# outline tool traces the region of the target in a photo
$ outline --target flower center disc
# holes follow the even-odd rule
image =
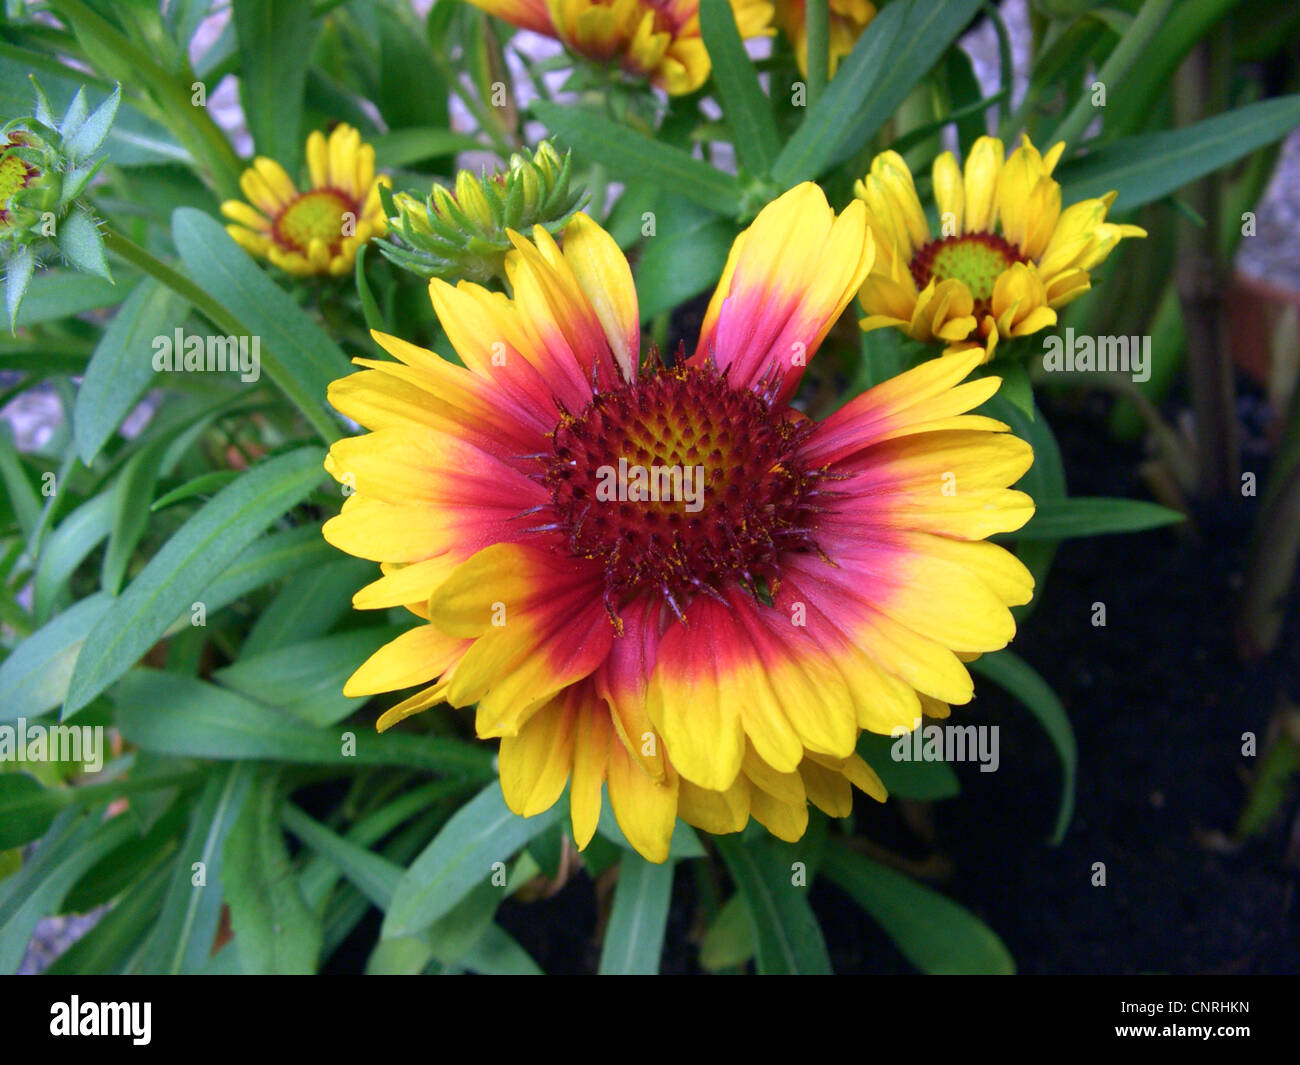
[[[940,281],[954,279],[964,282],[975,301],[977,318],[990,312],[990,303],[996,281],[1000,274],[1015,263],[1025,261],[1024,257],[1016,247],[997,234],[984,232],[937,239],[916,250],[910,265],[914,281],[922,290],[932,279]]]
[[[355,212],[355,207],[350,198],[333,189],[318,189],[302,194],[281,212],[274,222],[274,232],[278,241],[283,245],[306,254],[313,240],[320,240],[332,253],[338,250],[343,238],[344,212]]]
[[[796,453],[812,424],[795,422],[788,408],[773,406],[755,393],[730,387],[724,374],[707,365],[667,369],[595,396],[582,413],[564,416],[553,434],[553,454],[543,476],[573,554],[597,560],[605,566],[607,607],[616,619],[619,607],[644,588],[658,591],[679,616],[693,594],[715,592],[731,581],[742,581],[756,591],[759,579],[775,584],[780,553],[790,550],[815,550],[810,527],[818,471],[803,470]]]
[[[28,184],[29,176],[35,175],[37,170],[15,155],[7,154],[0,158],[0,222],[7,220],[7,210],[13,197]],[[14,142],[11,135],[10,145],[23,142]]]

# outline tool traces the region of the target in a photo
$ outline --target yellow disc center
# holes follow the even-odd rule
[[[274,224],[275,235],[280,242],[307,255],[313,241],[321,241],[332,254],[337,251],[344,237],[356,229],[357,217],[355,206],[348,197],[332,189],[318,189],[303,194],[281,212]]]

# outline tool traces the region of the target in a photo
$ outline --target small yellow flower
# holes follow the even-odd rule
[[[701,36],[698,0],[470,0],[476,6],[516,26],[560,40],[570,52],[601,64],[617,65],[632,76],[644,78],[673,96],[693,92],[706,82],[712,67]],[[767,35],[772,14],[772,0],[730,0],[742,38]]]
[[[833,76],[839,61],[851,52],[858,39],[877,13],[877,7],[868,0],[829,0],[828,44],[829,48],[829,74]],[[806,0],[775,0],[775,20],[793,45],[800,70],[807,75]]]
[[[893,325],[915,339],[961,347],[982,346],[989,361],[1000,338],[1024,336],[1055,325],[1058,310],[1090,288],[1089,271],[1104,261],[1122,238],[1147,236],[1141,227],[1104,221],[1116,194],[1081,201],[1061,210],[1061,186],[1050,176],[1065,146],[1059,142],[1043,157],[1027,137],[1005,162],[1003,142],[991,137],[978,138],[961,170],[951,152],[942,153],[933,164],[933,185],[941,232],[932,236],[907,164],[895,151],[883,152],[873,160],[869,175],[855,185],[855,195],[868,206],[868,222],[877,246],[875,265],[858,295],[867,316],[860,324],[866,331]]]
[[[361,142],[359,131],[342,123],[327,138],[316,130],[307,139],[306,151],[311,187],[301,193],[278,162],[259,156],[239,180],[248,203],[235,200],[222,203],[222,212],[236,223],[226,227],[228,234],[250,254],[267,260],[289,273],[302,276],[328,274],[339,276],[351,271],[358,249],[373,237],[383,236],[387,228],[378,188],[390,184],[388,177],[374,175],[374,148]]]

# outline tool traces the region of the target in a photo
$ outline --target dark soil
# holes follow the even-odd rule
[[[941,849],[952,857],[955,875],[946,889],[997,929],[1024,972],[1137,973],[1255,973],[1300,971],[1300,923],[1294,898],[1298,870],[1282,865],[1295,805],[1288,804],[1273,833],[1233,853],[1205,843],[1215,832],[1230,835],[1242,809],[1254,760],[1242,757],[1242,734],[1251,730],[1262,740],[1275,702],[1300,676],[1294,610],[1284,647],[1269,660],[1248,667],[1236,659],[1231,620],[1254,513],[1246,507],[1196,515],[1199,535],[1187,529],[1066,542],[1059,552],[1039,607],[1016,639],[1016,650],[1052,683],[1071,717],[1080,750],[1076,814],[1064,843],[1055,849],[1042,842],[1051,830],[1058,776],[1055,755],[1026,712],[986,686],[972,717],[1001,725],[1002,765],[996,774],[962,773],[966,793],[936,813]],[[1072,495],[1146,495],[1134,477],[1139,454],[1108,439],[1101,406],[1073,412],[1050,411],[1064,453]],[[1106,887],[1091,886],[1094,862],[1105,862]],[[1106,627],[1091,625],[1093,603],[1106,604]],[[873,959],[849,957],[845,963],[874,969]]]

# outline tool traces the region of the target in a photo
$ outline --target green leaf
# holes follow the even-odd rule
[[[223,851],[232,828],[246,803],[253,774],[251,766],[238,763],[212,772],[191,812],[187,833],[172,863],[161,913],[144,947],[133,960],[133,972],[170,975],[197,972],[209,958],[220,922],[223,899]],[[196,884],[196,862],[202,870],[202,882]]]
[[[536,963],[512,937],[495,923],[489,925],[477,944],[461,958],[460,964],[468,970],[485,975],[544,975]]]
[[[116,285],[102,278],[73,271],[52,269],[43,272],[32,281],[16,319],[17,326],[30,326],[75,316],[87,311],[114,305],[120,301],[129,289],[126,285]],[[13,269],[12,259],[9,268]]]
[[[507,861],[514,853],[560,818],[563,800],[547,811],[526,819],[515,814],[506,806],[499,783],[493,782],[457,812],[406,871],[398,885],[382,929],[386,939],[412,935],[432,925],[478,885],[491,879],[494,863]]]
[[[361,304],[366,327],[373,331],[387,332],[389,329],[373,293],[365,272],[366,245],[363,245],[357,253],[354,265],[354,279]]]
[[[151,503],[149,510],[154,513],[196,496],[210,496],[243,474],[240,470],[215,470],[200,475],[165,493]]]
[[[525,857],[518,862],[505,884],[486,880],[437,921],[416,935],[382,940],[371,953],[365,970],[369,973],[423,972],[434,962],[457,966],[465,955],[479,951],[482,938],[490,932],[492,918],[501,900],[538,871],[535,863]],[[366,897],[364,901],[386,911],[404,870],[397,860],[409,860],[390,845],[384,857],[369,851],[363,844],[386,834],[381,822],[392,819],[387,812],[358,821],[343,839],[291,806],[284,809],[284,826],[317,852],[321,862],[338,865],[350,882]],[[314,862],[303,874],[304,885],[310,876],[316,886],[322,882],[319,865]],[[422,790],[432,799],[430,787],[408,793],[388,810],[407,805]],[[418,833],[427,817],[410,826]],[[306,892],[309,901],[323,893]]]
[[[792,872],[779,853],[764,840],[746,843],[733,835],[715,838],[715,845],[747,906],[757,945],[757,969],[760,974],[831,974],[831,968],[821,930],[808,902],[807,886],[794,886]]]
[[[1063,498],[1067,489],[1063,462],[1060,450],[1047,419],[1036,409],[1032,418],[1002,396],[995,395],[980,408],[981,412],[1007,423],[1014,434],[1027,441],[1033,448],[1034,463],[1014,487],[1027,493],[1035,502],[1036,507],[1041,508],[1051,500]],[[1029,603],[1012,609],[1017,622],[1021,624],[1039,602],[1058,545],[1056,541],[1020,540],[1016,537],[1007,537],[1015,542],[1016,553],[1033,575],[1035,586],[1034,598]]]
[[[104,253],[103,237],[93,216],[87,211],[78,208],[71,211],[58,226],[56,240],[60,251],[75,269],[112,281]]]
[[[5,305],[12,333],[19,323],[19,313],[33,277],[36,263],[35,257],[30,248],[26,246],[21,246],[12,252],[5,262]]]
[[[135,801],[122,813],[135,820],[139,831],[120,847],[108,854],[87,871],[65,898],[63,905],[67,912],[86,913],[115,901],[144,875],[159,867],[170,868],[180,844],[189,811],[186,803],[177,800],[179,791],[166,780],[158,780],[159,791],[133,795]],[[149,773],[150,756],[137,757],[130,755],[116,763],[114,779],[107,782],[109,790],[130,791]],[[69,789],[69,803],[83,801],[87,795],[94,799],[94,793],[84,786]],[[132,771],[128,779],[124,770],[132,769],[139,763],[142,772]],[[171,783],[177,783],[181,773],[172,773],[169,778]],[[102,789],[99,794],[108,798]]]
[[[172,216],[172,232],[176,247],[193,282],[232,313],[242,331],[260,339],[261,364],[276,385],[310,419],[314,428],[329,442],[340,436],[337,422],[323,401],[330,382],[351,372],[349,361],[332,338],[251,260],[215,219],[193,208],[179,208]]]
[[[333,558],[315,565],[286,584],[256,620],[241,649],[243,658],[259,655],[294,642],[309,640],[327,633],[338,621],[351,613],[351,598],[356,589],[373,578],[373,564],[364,560],[338,557],[337,551]]]
[[[56,129],[61,138],[67,139],[86,119],[88,115],[88,106],[86,102],[84,87],[80,87],[75,93]]]
[[[258,782],[230,832],[224,847],[225,875],[222,882],[243,971],[252,974],[313,974],[316,970],[321,951],[323,936],[321,920],[308,906],[292,868],[279,823],[280,794],[277,776],[271,773]]]
[[[286,804],[281,814],[285,827],[308,847],[325,857],[342,872],[344,876],[378,908],[386,911],[403,872],[401,867],[356,842],[338,835],[305,814],[291,804]]]
[[[203,599],[210,613],[266,584],[337,560],[338,550],[322,540],[319,525],[305,525],[293,529],[272,533],[255,542],[205,590]]]
[[[172,0],[166,6],[165,21],[176,42],[187,50],[192,39],[212,6],[213,0]]]
[[[16,874],[0,884],[0,972],[16,972],[39,919],[57,912],[66,894],[82,875],[106,854],[122,844],[135,829],[130,819],[118,817],[103,823],[101,809],[85,815],[69,809],[57,817],[32,859]]]
[[[665,199],[657,211],[656,234],[646,239],[636,272],[636,285],[642,321],[648,320],[663,312],[671,310],[709,288],[719,279],[736,235],[734,224],[677,197]]]
[[[946,59],[946,79],[948,91],[954,113],[982,102],[982,91],[969,55],[963,48],[953,48],[948,51]],[[966,158],[975,141],[986,132],[986,111],[974,111],[957,120],[956,125],[961,157]]]
[[[738,161],[752,173],[759,176],[767,175],[780,149],[780,142],[769,99],[765,95],[737,28],[734,13],[728,0],[702,0],[699,11],[702,34],[712,65],[712,76],[720,94],[725,119],[731,130]]]
[[[100,592],[79,601],[23,640],[0,666],[0,721],[37,716],[57,707],[65,700],[76,661],[86,638],[113,604],[111,598]]]
[[[118,707],[118,725],[125,738],[143,749],[167,755],[223,760],[247,759],[336,766],[391,765],[489,780],[494,773],[491,750],[455,740],[397,732],[378,734],[368,730],[318,729],[290,715],[198,679],[146,669],[129,672],[112,691]]]
[[[23,845],[45,834],[66,802],[66,797],[59,792],[46,788],[34,777],[25,773],[0,773],[0,851]]]
[[[1051,839],[1052,844],[1060,844],[1069,825],[1074,807],[1077,769],[1077,748],[1071,723],[1061,702],[1049,684],[1028,664],[1007,649],[983,656],[971,663],[971,669],[995,682],[1025,705],[1037,719],[1052,742],[1062,763],[1062,786],[1057,819]]]
[[[883,8],[861,35],[849,56],[843,60],[822,97],[810,108],[797,131],[783,147],[772,169],[772,178],[784,189],[818,176],[830,165],[848,158],[865,146],[968,24],[984,0],[951,0],[941,4],[923,0],[899,0]]]
[[[274,158],[294,176],[298,168],[303,151],[302,118],[307,69],[315,36],[311,6],[298,0],[231,0],[232,19],[238,42],[240,99],[258,154]]]
[[[3,484],[5,494],[24,537],[30,540],[40,520],[41,505],[14,440],[12,429],[8,421],[1,421],[0,426],[0,480]]]
[[[93,353],[78,391],[74,411],[74,436],[78,454],[85,465],[90,465],[113,433],[147,390],[153,377],[152,354],[154,339],[183,320],[187,312],[186,302],[153,279],[146,279],[134,288],[104,332]]]
[[[64,148],[69,158],[79,162],[94,154],[104,142],[112,126],[121,98],[121,88],[119,84],[107,98],[100,103],[92,113],[77,125],[75,129],[61,131],[65,139]]]
[[[660,864],[648,862],[637,853],[628,853],[621,861],[613,905],[602,948],[599,970],[600,974],[653,975],[658,972],[672,891],[674,865],[671,861]]]
[[[402,3],[368,4],[369,23],[377,46],[377,80],[370,97],[388,129],[427,126],[444,127],[449,125],[448,98],[450,94],[440,66],[430,46],[430,41],[411,5]]]
[[[133,952],[153,926],[162,903],[169,871],[165,864],[149,872],[106,913],[98,920],[94,927],[79,939],[46,970],[48,975],[65,976],[99,975],[122,972],[122,961]]]
[[[1117,192],[1116,209],[1124,211],[1160,199],[1181,187],[1289,134],[1300,122],[1300,93],[1251,103],[1237,109],[1176,130],[1158,132],[1117,140],[1061,167],[1055,175],[1062,184],[1064,203],[1103,195],[1113,190]]]
[[[966,974],[1014,974],[1015,962],[997,935],[960,905],[882,864],[849,850],[842,841],[834,840],[824,855],[822,872],[873,917],[913,966],[925,973]]]
[[[113,515],[111,531],[101,567],[101,588],[112,595],[118,594],[136,547],[144,533],[148,523],[153,492],[169,441],[161,436],[135,452],[127,461],[113,485]]]
[[[911,761],[895,760],[892,751],[899,739],[863,731],[859,739],[857,751],[879,776],[891,796],[924,801],[935,801],[954,797],[960,794],[960,782],[950,765],[943,761]],[[905,739],[910,751],[911,739],[910,734]]]
[[[214,673],[213,678],[221,684],[265,704],[280,707],[318,727],[333,724],[364,704],[366,698],[342,696],[342,687],[350,675],[375,651],[408,630],[410,626],[381,626],[353,630],[280,648],[257,656],[244,655],[237,662]]]
[[[457,967],[466,954],[473,950],[491,924],[496,911],[509,889],[485,880],[473,889],[455,906],[431,925],[415,935],[381,940],[372,953],[365,970],[369,974],[400,972],[417,973],[425,970],[431,962]],[[394,866],[395,872],[400,876],[402,869]],[[528,863],[535,872],[536,866]]]
[[[536,100],[530,107],[553,134],[592,160],[602,163],[623,180],[661,185],[720,213],[734,214],[739,208],[740,187],[735,177],[712,167],[684,151],[648,137],[632,129],[574,107]]]
[[[670,842],[670,860],[680,860],[703,857],[706,853],[695,832],[689,825],[679,819],[675,824]],[[597,829],[599,834],[625,851],[637,853],[622,831],[607,797],[602,802]]]
[[[736,893],[721,907],[701,942],[699,957],[701,967],[711,972],[738,967],[749,961],[756,952],[754,928],[744,898]]]
[[[404,168],[429,159],[439,158],[467,151],[483,151],[485,146],[475,137],[448,129],[432,127],[407,127],[377,136],[371,140],[376,152],[376,166],[380,168]]]
[[[271,522],[302,500],[321,479],[321,452],[309,447],[270,459],[252,468],[243,478],[227,486],[185,523],[139,573],[87,637],[72,678],[64,716],[77,711],[129,669],[201,595]]]
[[[1036,417],[1031,379],[1023,365],[1007,361],[992,368],[993,372],[1001,378],[998,394],[1019,410],[1032,421]]]
[[[380,939],[374,945],[366,961],[364,972],[370,976],[419,975],[437,963],[424,937],[416,935],[394,939]]]
[[[1036,513],[1024,527],[1005,538],[1018,540],[1057,540],[1107,534],[1139,532],[1185,521],[1181,513],[1151,502],[1122,499],[1082,497],[1036,500]]]

